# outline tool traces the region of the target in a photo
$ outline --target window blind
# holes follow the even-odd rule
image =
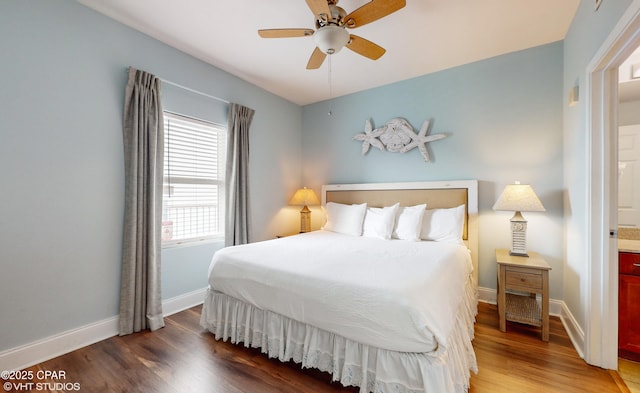
[[[164,244],[180,243],[224,236],[224,174],[226,131],[224,127],[216,124],[168,112],[164,112],[165,144],[164,155],[163,220],[162,240]]]

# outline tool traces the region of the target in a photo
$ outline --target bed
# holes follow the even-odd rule
[[[478,372],[472,343],[477,305],[478,210],[476,181],[451,181],[445,182],[385,183],[326,185],[322,187],[322,203],[328,216],[324,229],[290,237],[225,248],[214,255],[209,270],[209,285],[201,317],[201,325],[222,340],[259,348],[270,357],[325,371],[345,386],[360,386],[360,392],[420,392],[455,393],[468,391],[470,372]],[[355,230],[353,223],[359,220],[361,226]],[[451,221],[455,230],[449,231]]]

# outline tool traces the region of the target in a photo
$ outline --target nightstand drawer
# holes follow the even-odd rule
[[[507,287],[517,287],[538,290],[542,289],[542,276],[543,275],[529,272],[524,272],[519,269],[507,269],[506,279],[506,283]]]

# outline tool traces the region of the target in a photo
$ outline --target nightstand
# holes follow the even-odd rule
[[[498,266],[498,307],[500,323],[500,331],[506,332],[506,320],[541,327],[541,337],[543,341],[549,341],[549,283],[548,274],[551,268],[543,258],[537,253],[529,251],[529,257],[511,256],[508,249],[496,249],[496,259]],[[541,294],[541,307],[536,300],[536,294]]]

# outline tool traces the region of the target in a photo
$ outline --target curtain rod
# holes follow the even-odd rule
[[[158,77],[162,82],[173,86],[190,92],[196,94],[221,102],[228,104],[230,104],[231,103],[227,100],[208,94],[188,87],[179,84],[162,78]],[[127,74],[129,72],[129,68],[126,69]]]
[[[190,92],[196,94],[215,100],[228,104],[230,104],[230,102],[229,101],[212,95],[202,92],[198,91],[188,87],[160,78],[162,82]]]

